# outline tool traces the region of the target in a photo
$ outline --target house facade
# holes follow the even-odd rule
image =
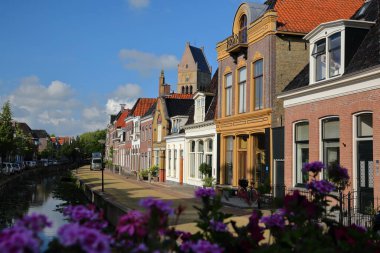
[[[380,13],[378,0],[372,0],[365,3],[350,20],[337,20],[321,24],[304,38],[310,42],[309,64],[289,83],[280,96],[284,101],[285,113],[285,182],[287,187],[304,187],[309,177],[301,172],[303,163],[316,160],[323,161],[327,167],[339,164],[347,169],[350,177],[349,187],[345,190],[352,192],[355,208],[361,212],[377,207],[375,201],[379,196],[380,191],[380,128],[378,124],[380,117],[380,60],[378,56],[380,49],[379,37],[380,31],[380,24],[378,18]],[[321,178],[328,178],[328,173],[324,172]]]
[[[302,37],[320,23],[338,18],[349,18],[361,4],[360,0],[347,2],[342,0],[331,1],[327,9],[313,8],[321,3],[315,0],[308,0],[300,2],[295,0],[287,1],[269,1],[265,4],[245,3],[241,4],[237,10],[232,25],[232,35],[217,44],[219,74],[218,89],[218,106],[216,122],[216,129],[220,142],[220,169],[218,177],[218,184],[237,186],[239,179],[247,179],[257,186],[261,184],[284,185],[283,167],[284,151],[284,112],[281,100],[276,97],[284,88],[303,68],[308,60],[309,45]],[[341,6],[345,7],[338,11]]]

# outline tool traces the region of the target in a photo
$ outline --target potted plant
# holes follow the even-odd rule
[[[150,167],[149,170],[150,173],[152,177],[157,177],[158,175],[159,167],[156,165],[154,165]]]
[[[202,179],[203,183],[203,187],[213,187],[215,184],[215,179],[211,177],[205,177]]]
[[[149,169],[144,169],[139,172],[139,176],[144,180],[148,180],[149,173]]]
[[[201,163],[203,164],[200,164],[199,168],[199,172],[206,177],[211,177],[212,169],[210,165],[206,163]]]

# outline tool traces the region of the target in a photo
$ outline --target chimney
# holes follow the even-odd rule
[[[120,110],[121,112],[124,111],[126,104],[120,104]]]

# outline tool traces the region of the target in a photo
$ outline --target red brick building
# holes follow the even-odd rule
[[[350,184],[347,191],[354,192],[354,206],[362,211],[377,207],[376,199],[380,196],[380,125],[375,123],[380,122],[380,47],[379,0],[372,0],[365,3],[354,15],[350,20],[338,20],[321,24],[304,37],[310,42],[309,64],[289,83],[280,97],[284,100],[285,116],[285,183],[287,187],[304,187],[309,177],[301,172],[304,163],[319,160],[330,166],[337,163],[348,169],[350,178]],[[329,177],[323,173],[322,178]]]

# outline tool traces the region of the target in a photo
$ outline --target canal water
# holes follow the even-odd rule
[[[88,203],[83,193],[76,187],[70,171],[47,171],[45,170],[38,173],[24,172],[28,174],[19,176],[10,182],[0,194],[0,229],[12,226],[16,220],[26,214],[37,213],[46,215],[53,224],[52,227],[45,229],[42,235],[43,241],[42,250],[46,249],[47,245],[55,236],[58,228],[67,222],[62,213],[63,208],[70,204],[84,204]]]

